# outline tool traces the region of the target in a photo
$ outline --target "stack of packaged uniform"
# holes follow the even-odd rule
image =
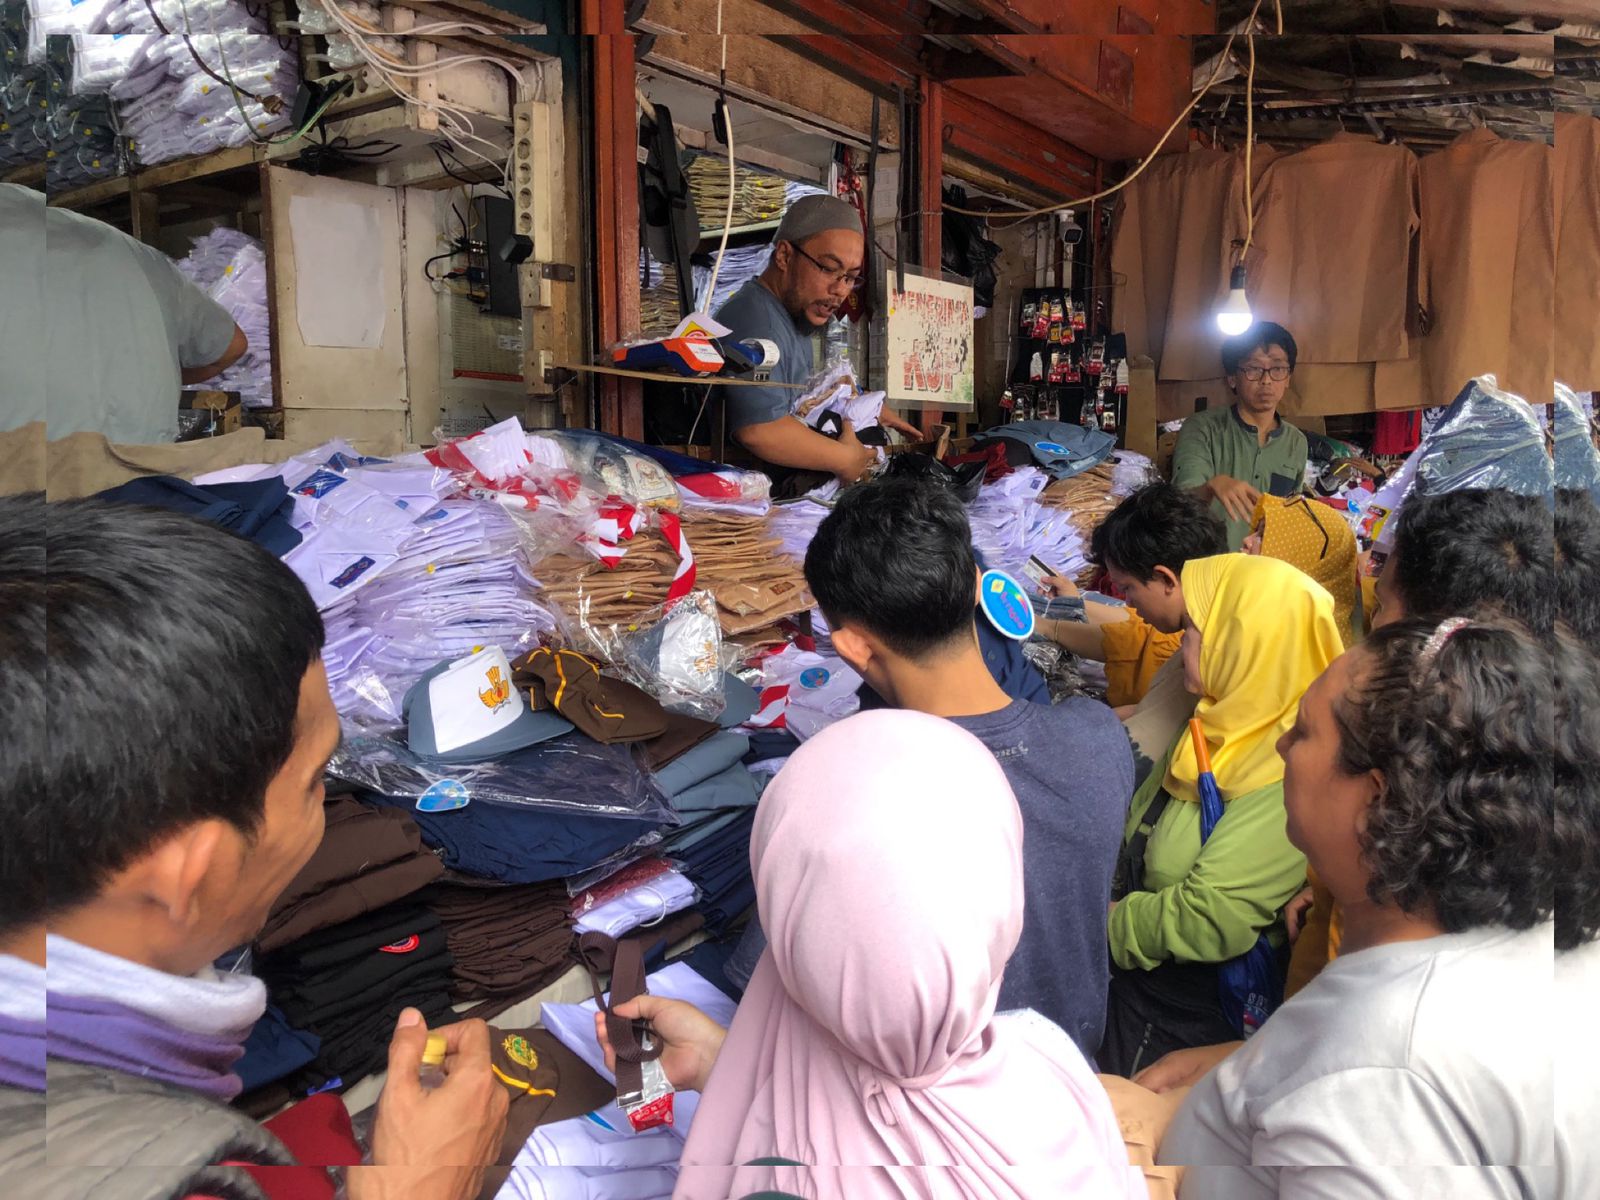
[[[248,339],[248,349],[242,357],[220,375],[195,387],[239,393],[246,407],[265,407],[273,404],[270,328],[265,254],[261,242],[239,231],[220,226],[196,239],[189,254],[176,265],[229,313]]]
[[[110,40],[102,52],[119,56],[121,75],[98,85],[118,104],[122,129],[138,163],[148,165],[266,140],[286,129],[300,77],[293,42],[281,39],[268,29],[266,10],[231,0],[128,0],[106,4],[90,35],[146,35],[133,54],[125,56]]]

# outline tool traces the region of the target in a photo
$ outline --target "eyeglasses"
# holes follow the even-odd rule
[[[827,280],[830,286],[841,281],[845,282],[848,288],[853,291],[859,289],[865,281],[864,276],[841,267],[830,267],[819,261],[808,253],[796,243],[790,242],[792,248],[815,267]]]
[[[1326,528],[1318,519],[1310,504],[1316,503],[1309,498],[1301,496],[1290,501],[1285,505],[1285,509],[1293,509],[1298,508],[1313,525],[1321,536],[1323,545],[1318,557],[1319,562],[1328,555],[1331,547],[1331,540]]]
[[[1267,368],[1252,366],[1241,367],[1239,373],[1244,379],[1250,382],[1260,382],[1265,376],[1276,382],[1282,382],[1288,379],[1292,372],[1292,368],[1285,366],[1274,366]]]

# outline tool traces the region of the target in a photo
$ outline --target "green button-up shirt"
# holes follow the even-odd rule
[[[1302,488],[1308,456],[1308,442],[1303,432],[1279,418],[1277,429],[1270,434],[1265,445],[1260,444],[1257,429],[1242,419],[1236,405],[1199,412],[1185,420],[1173,456],[1173,484],[1180,489],[1197,489],[1219,474],[1253,485],[1263,493],[1284,496],[1297,494]],[[1227,523],[1229,548],[1236,552],[1250,531],[1250,522],[1231,519],[1219,501],[1213,501],[1213,511]]]

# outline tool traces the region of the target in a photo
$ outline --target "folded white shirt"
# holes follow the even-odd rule
[[[669,870],[645,883],[578,915],[575,925],[576,932],[600,932],[615,938],[647,924],[653,925],[691,906],[697,898],[698,890],[693,882],[676,870]]]

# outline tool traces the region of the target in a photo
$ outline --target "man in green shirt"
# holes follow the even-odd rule
[[[1252,516],[1262,493],[1290,497],[1302,489],[1309,447],[1304,433],[1277,416],[1297,359],[1297,345],[1288,330],[1272,322],[1258,322],[1243,334],[1223,342],[1221,358],[1228,385],[1238,398],[1232,406],[1205,410],[1185,420],[1175,451],[1172,481],[1177,488],[1191,490],[1212,502],[1213,510],[1227,522],[1229,550],[1237,551],[1250,531]]]

